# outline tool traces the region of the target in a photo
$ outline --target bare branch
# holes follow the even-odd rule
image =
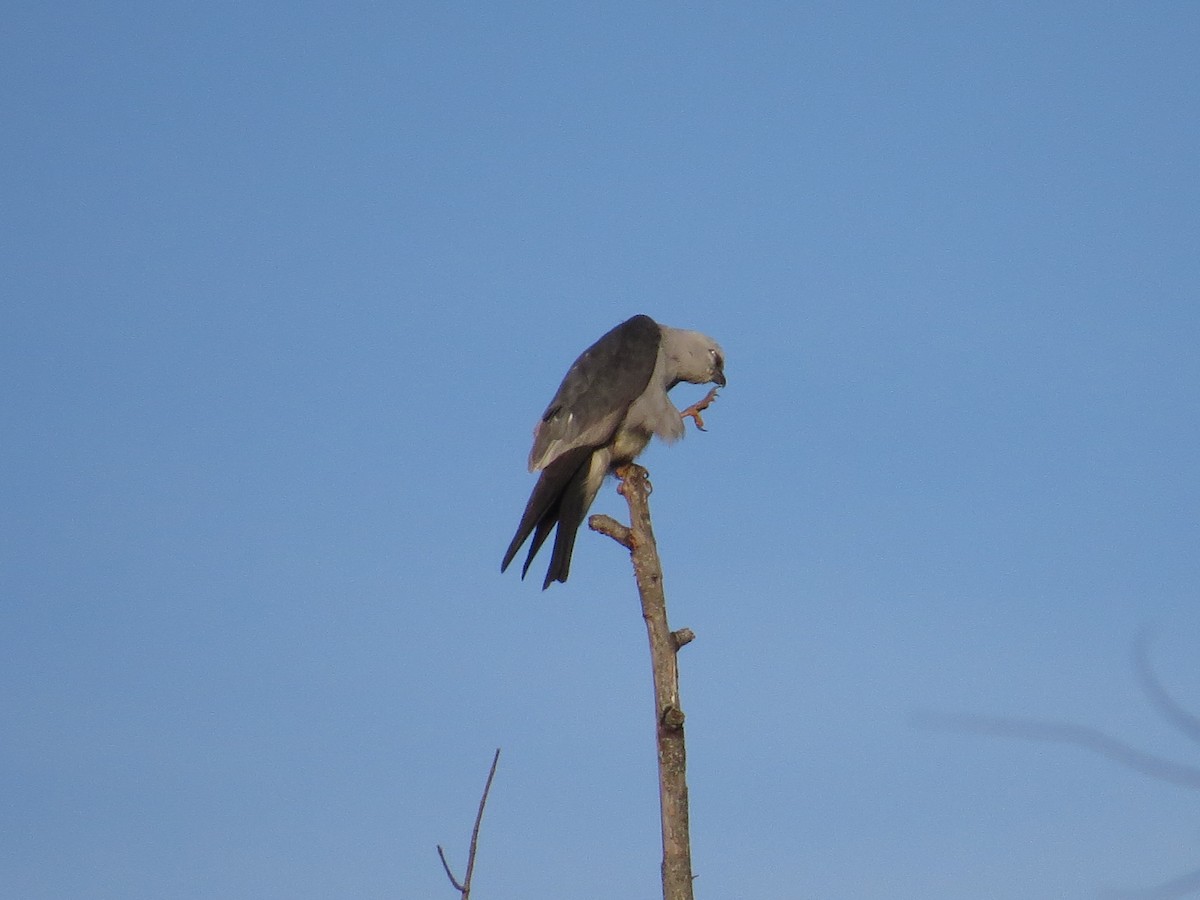
[[[1137,637],[1134,647],[1134,663],[1140,686],[1151,703],[1168,722],[1184,735],[1200,744],[1200,717],[1185,709],[1170,696],[1157,678],[1150,664],[1149,655],[1150,634],[1144,629]]]
[[[474,868],[476,859],[477,847],[482,818],[488,797],[496,771],[500,754],[500,747],[495,752],[478,808],[471,837],[465,879],[460,883],[454,876],[448,863],[443,848],[437,844],[437,851],[445,871],[453,887],[460,892],[463,900],[469,900]]]
[[[440,843],[437,847],[437,851],[445,872],[455,889],[459,891],[466,897],[469,895],[469,889],[463,885],[459,883],[453,874],[446,859],[444,851]]]
[[[632,538],[630,529],[607,515],[597,514],[590,517],[588,521],[589,526],[592,530],[610,537],[617,542],[628,549],[632,549]]]
[[[617,472],[621,482],[619,490],[629,505],[631,526],[612,529],[602,516],[592,516],[589,526],[615,539],[630,551],[649,639],[655,694],[663,851],[662,876],[664,900],[693,900],[684,732],[684,717],[679,698],[677,650],[695,637],[688,628],[673,633],[668,626],[661,565],[651,524],[648,501],[652,488],[643,467],[631,464]],[[698,411],[711,402],[712,396],[695,410],[698,422]]]
[[[1103,892],[1100,896],[1103,900],[1174,900],[1191,894],[1200,889],[1200,870],[1196,870],[1150,889],[1117,891],[1113,890]]]
[[[1158,780],[1194,789],[1200,789],[1200,768],[1172,762],[1148,754],[1092,728],[1059,722],[1031,719],[977,716],[968,714],[947,714],[926,712],[913,715],[913,725],[944,730],[1067,744],[1084,748]]]
[[[920,712],[913,716],[912,723],[920,727],[1065,744],[1081,747],[1157,780],[1200,791],[1200,768],[1169,761],[1142,751],[1093,728],[1055,721],[942,713]],[[1171,697],[1156,676],[1149,661],[1149,633],[1143,628],[1134,642],[1134,667],[1143,693],[1162,716],[1184,735],[1200,744],[1200,717],[1185,709]],[[1171,900],[1194,894],[1200,887],[1200,869],[1149,889],[1104,891],[1100,896],[1106,900]]]

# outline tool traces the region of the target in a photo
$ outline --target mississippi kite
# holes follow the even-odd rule
[[[723,351],[715,341],[697,332],[661,326],[646,315],[636,315],[605,334],[574,362],[536,427],[528,464],[529,472],[541,472],[501,566],[503,572],[532,533],[532,539],[522,578],[553,527],[557,526],[553,552],[543,587],[567,580],[576,534],[606,475],[637,457],[654,434],[671,443],[684,435],[683,415],[699,416],[696,412],[681,413],[671,402],[667,393],[680,382],[725,384]]]

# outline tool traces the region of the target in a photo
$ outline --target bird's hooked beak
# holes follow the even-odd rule
[[[724,372],[724,359],[718,356],[715,363],[711,382],[716,384],[721,387],[726,387],[726,378]]]

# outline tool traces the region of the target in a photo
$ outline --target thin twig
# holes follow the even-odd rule
[[[1194,741],[1200,743],[1200,717],[1187,710],[1171,697],[1156,676],[1150,663],[1149,654],[1150,635],[1148,630],[1143,629],[1136,638],[1134,646],[1134,663],[1139,682],[1143,692],[1163,717],[1179,731]]]
[[[1102,900],[1176,900],[1191,894],[1200,889],[1200,870],[1196,870],[1150,889],[1134,890],[1111,890],[1101,893]]]
[[[1200,789],[1200,768],[1159,758],[1115,739],[1093,728],[1063,722],[1011,717],[990,717],[967,714],[950,714],[922,712],[913,715],[912,722],[919,727],[1073,745],[1084,748],[1158,780],[1193,789]]]
[[[1149,754],[1093,728],[1062,722],[1022,718],[919,712],[912,717],[913,725],[936,729],[1059,743],[1081,747],[1158,780],[1193,789],[1200,789],[1200,767],[1177,763]],[[1149,633],[1143,629],[1134,643],[1134,665],[1142,690],[1156,710],[1182,733],[1200,742],[1200,718],[1184,708],[1171,697],[1155,675],[1149,659]],[[1102,892],[1101,896],[1107,900],[1174,900],[1193,893],[1200,888],[1200,869],[1150,889]]]
[[[446,859],[444,851],[441,845],[437,845],[437,851],[445,872],[453,886],[462,894],[464,898],[469,896],[469,888],[459,883],[453,874]]]
[[[478,808],[472,832],[465,878],[461,883],[454,876],[448,863],[442,845],[437,845],[437,851],[445,871],[451,883],[462,896],[462,900],[469,900],[476,857],[477,847],[482,818],[490,790],[496,771],[500,754],[500,747],[495,752]]]

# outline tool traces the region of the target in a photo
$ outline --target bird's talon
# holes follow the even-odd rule
[[[692,418],[697,429],[701,431],[707,431],[703,420],[701,416],[701,412],[709,407],[718,396],[718,388],[712,388],[705,397],[688,408],[681,412],[681,418]]]

